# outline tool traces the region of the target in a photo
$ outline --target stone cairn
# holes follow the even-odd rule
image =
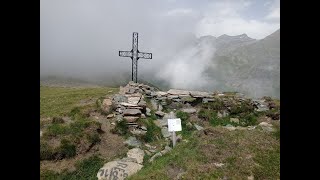
[[[140,118],[145,118],[151,115],[151,109],[148,108],[145,98],[149,99],[158,119],[154,121],[157,126],[161,128],[162,135],[167,141],[167,146],[161,151],[157,152],[155,147],[148,144],[144,144],[147,150],[139,149],[142,147],[142,143],[136,139],[136,137],[130,137],[123,143],[125,143],[136,148],[128,150],[127,157],[121,159],[112,161],[107,163],[98,171],[97,176],[99,180],[110,179],[123,179],[134,174],[142,168],[143,158],[145,153],[152,157],[148,160],[151,162],[156,158],[169,152],[172,149],[168,146],[171,139],[171,134],[168,130],[167,123],[167,119],[176,117],[173,112],[167,113],[163,112],[163,106],[167,106],[170,100],[171,109],[179,109],[184,112],[192,114],[197,113],[197,110],[192,106],[198,103],[214,102],[216,97],[218,97],[227,102],[227,97],[224,98],[225,94],[217,92],[212,93],[197,91],[192,91],[172,89],[166,92],[162,91],[156,91],[155,88],[144,84],[135,83],[131,81],[124,87],[120,86],[120,90],[118,94],[114,95],[111,99],[107,98],[103,100],[102,105],[104,112],[108,112],[110,114],[106,118],[113,118],[119,122],[125,119],[127,123],[130,132],[134,135],[146,134],[147,130],[146,126],[140,126],[136,121]],[[256,108],[256,111],[265,111],[269,110],[268,103],[260,99],[252,101]],[[237,102],[245,101],[243,94],[236,93]],[[226,116],[228,112],[219,112],[218,116]],[[194,124],[195,128],[198,130],[204,129],[200,126]],[[268,124],[262,124],[261,126],[271,129]],[[226,126],[226,128],[232,130],[237,129],[234,127],[230,127]],[[177,141],[181,140],[182,136],[177,136]],[[239,121],[236,118],[232,118],[231,121]],[[250,129],[256,127],[247,127]]]

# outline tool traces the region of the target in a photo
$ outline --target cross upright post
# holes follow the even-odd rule
[[[152,59],[152,53],[149,53],[139,52],[138,47],[138,33],[136,32],[133,33],[132,50],[130,51],[119,51],[119,56],[122,57],[130,57],[132,60],[132,82],[133,80],[136,84],[137,83],[137,79],[138,65],[138,60],[139,58],[148,59]]]

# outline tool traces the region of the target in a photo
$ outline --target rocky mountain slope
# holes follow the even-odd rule
[[[215,54],[211,62],[213,63],[207,68],[205,72],[210,78],[213,81],[219,82],[221,89],[240,91],[254,97],[267,96],[280,97],[280,29],[272,34],[261,40],[254,40],[244,34],[237,36],[231,36],[223,35],[217,38],[207,37],[202,38],[202,40],[207,40],[214,41],[216,50]]]

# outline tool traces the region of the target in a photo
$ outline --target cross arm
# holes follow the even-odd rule
[[[124,57],[132,57],[132,51],[119,51],[119,56]]]
[[[138,58],[148,59],[152,59],[152,53],[139,52],[138,54]]]

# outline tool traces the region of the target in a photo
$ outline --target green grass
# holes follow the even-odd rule
[[[40,179],[43,180],[94,180],[98,178],[96,177],[98,170],[103,166],[104,162],[104,160],[97,156],[92,156],[87,159],[82,160],[77,163],[76,165],[76,169],[74,172],[70,172],[64,171],[61,173],[56,173],[51,171],[45,170],[44,171],[40,173]]]
[[[118,92],[118,88],[99,87],[97,88],[86,88],[54,87],[40,86],[40,117],[57,117],[66,115],[68,113],[83,100],[93,99],[97,98]],[[111,89],[112,93],[108,93]],[[94,105],[95,101],[92,104]]]
[[[147,128],[147,132],[146,133],[142,138],[144,141],[150,143],[148,142],[153,142],[162,138],[161,129],[157,126],[155,124],[153,119],[151,118],[148,118],[144,119],[140,119],[139,121],[143,123]]]
[[[189,137],[191,135],[192,131],[196,130],[194,126],[191,127],[187,126],[187,124],[189,121],[190,115],[188,113],[180,111],[177,111],[176,113],[176,117],[181,119],[181,121],[182,131],[177,133],[178,134],[180,134],[181,133],[183,137]]]
[[[174,149],[169,153],[156,159],[151,163],[146,163],[143,169],[136,174],[130,177],[131,180],[144,179],[174,179],[179,172],[173,173],[174,169],[180,169],[185,173],[182,177],[189,179],[221,179],[225,177],[229,179],[246,179],[253,174],[254,179],[280,179],[280,140],[271,134],[256,130],[250,131],[229,131],[221,127],[212,127],[206,130],[207,135],[200,131],[193,133],[188,142],[184,142],[178,143]],[[223,163],[224,167],[216,167],[213,163]]]

